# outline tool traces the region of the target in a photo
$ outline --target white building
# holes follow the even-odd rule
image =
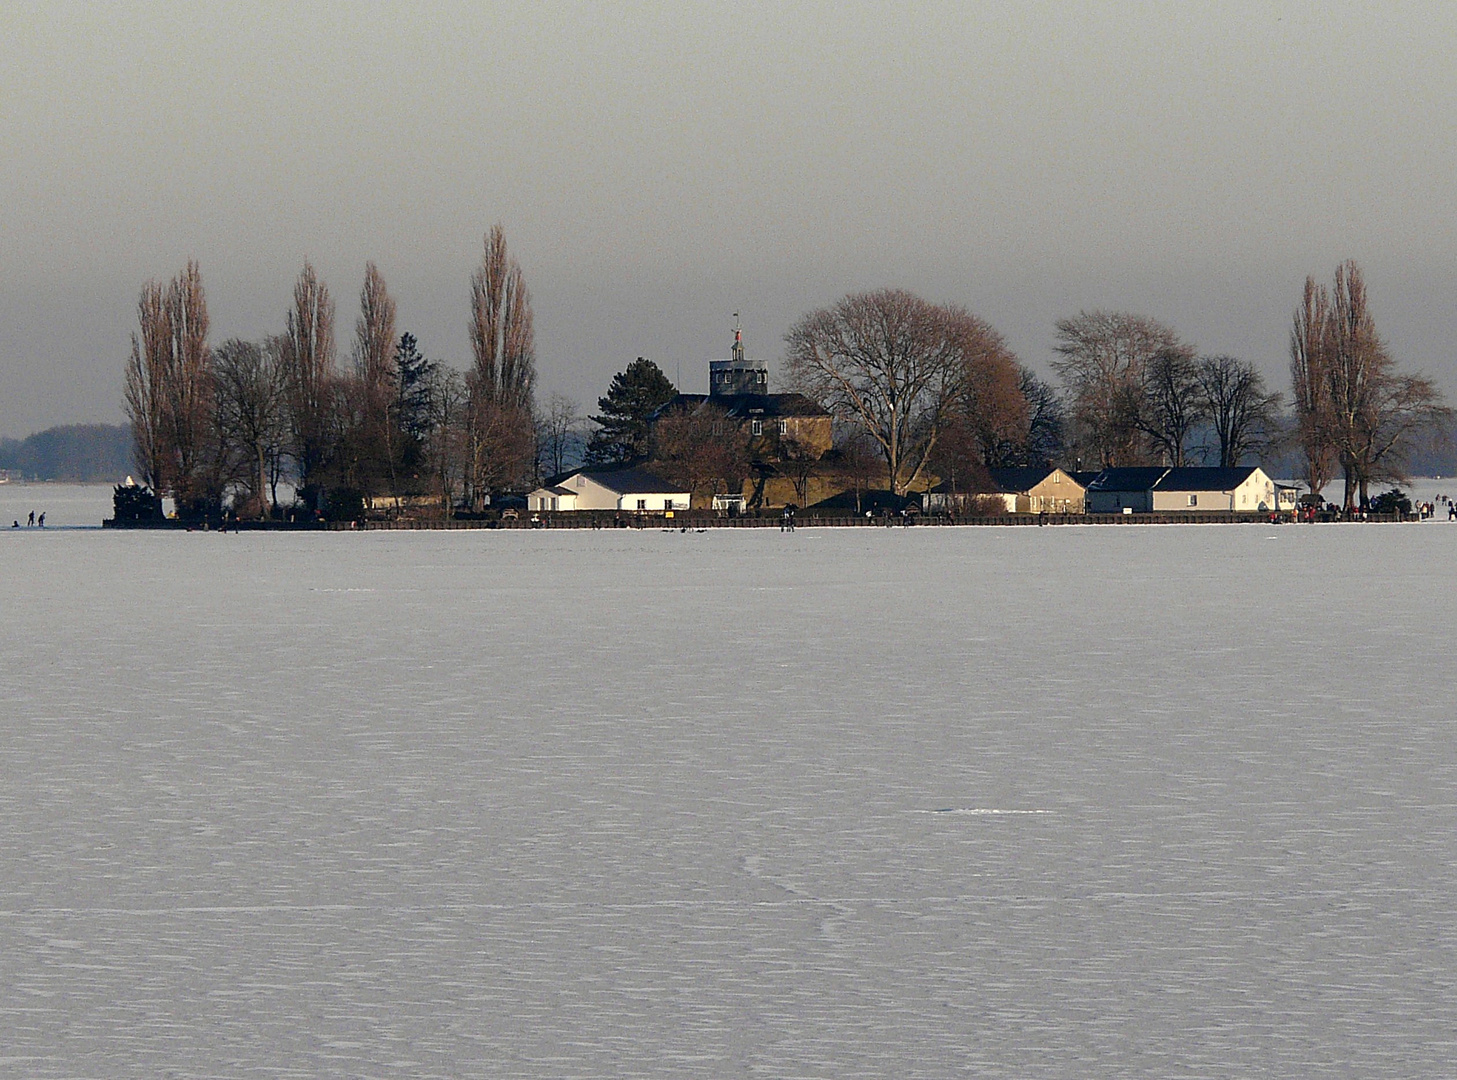
[[[630,468],[603,471],[579,470],[560,478],[554,483],[534,490],[528,494],[528,511],[535,512],[584,511],[588,510],[657,513],[690,509],[690,494],[643,470]]]
[[[1193,467],[1189,468],[1171,468],[1152,488],[1152,509],[1157,512],[1191,511],[1264,512],[1277,510],[1276,487],[1274,482],[1260,467],[1238,467],[1220,468]]]
[[[1280,508],[1275,482],[1258,466],[1237,467],[1133,467],[1105,469],[1087,488],[1087,511],[1094,513],[1147,512],[1264,512]]]
[[[1296,512],[1299,508],[1299,502],[1302,486],[1300,482],[1275,480],[1275,485],[1277,504],[1279,510],[1287,512]]]

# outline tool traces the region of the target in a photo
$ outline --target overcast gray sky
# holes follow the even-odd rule
[[[1379,327],[1405,366],[1426,370],[1457,396],[1457,276],[1452,195],[1457,169],[1457,4],[1236,2],[688,3],[16,3],[0,6],[5,53],[0,82],[0,434],[17,436],[57,422],[120,421],[120,379],[140,285],[200,260],[217,340],[279,330],[295,274],[310,257],[338,299],[341,343],[351,334],[365,260],[375,259],[426,354],[464,365],[468,282],[488,225],[501,220],[536,300],[541,392],[564,391],[590,409],[612,375],[638,354],[653,358],[690,390],[706,386],[706,358],[727,354],[732,311],[742,311],[749,354],[778,358],[784,332],[799,315],[854,290],[894,285],[967,306],[1000,328],[1023,359],[1045,371],[1056,318],[1103,306],[1165,319],[1203,350],[1255,359],[1284,387],[1287,325],[1307,272],[1325,278],[1348,256],[1364,265]]]

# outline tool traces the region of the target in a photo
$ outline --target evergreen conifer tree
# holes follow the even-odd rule
[[[438,363],[427,359],[419,352],[416,336],[404,332],[396,347],[394,360],[395,368],[394,378],[397,399],[395,407],[399,427],[408,438],[416,442],[423,441],[430,429],[430,380]]]
[[[602,414],[590,418],[600,427],[589,439],[585,459],[589,465],[624,464],[648,457],[652,415],[676,397],[676,389],[660,368],[650,360],[640,357],[614,377],[607,394],[597,401]]]

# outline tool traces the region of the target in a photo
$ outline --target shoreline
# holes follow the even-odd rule
[[[703,518],[651,516],[618,520],[577,520],[575,514],[552,518],[505,520],[412,520],[345,522],[231,522],[225,531],[213,523],[154,522],[150,523],[119,523],[107,518],[99,527],[110,530],[209,532],[324,532],[521,530],[594,531],[704,531],[710,529],[767,529],[784,531],[782,517]],[[1004,515],[979,518],[868,518],[851,516],[795,519],[794,529],[857,528],[1035,527],[1172,525],[1177,526],[1230,525],[1421,524],[1424,520],[1414,515],[1369,515],[1358,520],[1324,516],[1314,521],[1272,520],[1270,514],[1217,512],[1196,514],[1167,513],[1051,515],[1039,520],[1038,515]]]

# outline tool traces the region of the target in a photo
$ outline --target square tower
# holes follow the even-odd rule
[[[709,397],[726,397],[747,394],[768,394],[768,370],[764,362],[745,359],[740,328],[735,326],[732,358],[724,360],[710,360]]]

